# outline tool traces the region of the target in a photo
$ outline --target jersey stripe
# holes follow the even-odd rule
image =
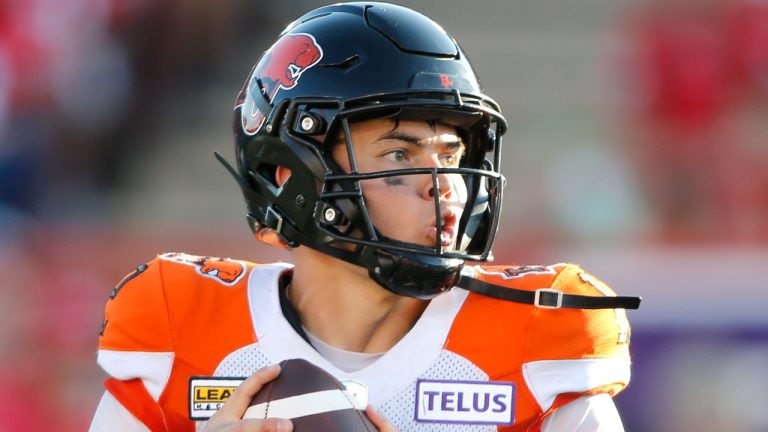
[[[623,387],[628,383],[630,378],[630,367],[629,362],[622,358],[604,358],[602,359],[553,360],[546,360],[530,362],[523,365],[523,374],[527,384],[543,411],[547,411],[552,405],[557,395],[565,393],[575,393],[586,392],[591,389],[616,383]]]
[[[99,350],[97,363],[112,377],[122,380],[128,380],[136,378],[140,378],[148,392],[156,402],[165,388],[171,373],[174,356],[174,352],[138,352]]]
[[[141,380],[137,379],[125,380],[119,380],[114,378],[110,378],[105,381],[105,388],[134,416],[145,425],[153,432],[160,432],[168,430],[162,408],[148,393]]]

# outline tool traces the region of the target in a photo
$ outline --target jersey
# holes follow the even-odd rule
[[[180,254],[166,254],[138,268],[119,283],[108,299],[99,345],[98,363],[109,375],[104,387],[128,410],[153,431],[194,431],[222,405],[240,381],[262,367],[290,358],[304,358],[335,375],[364,403],[375,405],[400,431],[538,431],[546,414],[583,395],[606,393],[614,396],[628,384],[630,376],[629,325],[624,310],[548,309],[491,298],[456,288],[433,299],[410,331],[382,357],[360,371],[344,372],[330,363],[297,333],[282,313],[279,297],[280,281],[292,271],[292,265],[281,263],[262,265],[241,261]],[[574,294],[599,296],[616,294],[601,282],[572,263],[546,266],[524,266],[466,267],[466,274],[493,284],[530,290],[548,288]]]

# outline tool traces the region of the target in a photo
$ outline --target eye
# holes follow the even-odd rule
[[[459,165],[462,156],[461,152],[451,153],[445,154],[441,156],[442,165],[448,167],[454,167]]]
[[[405,150],[401,149],[395,149],[385,154],[386,157],[391,160],[395,162],[403,162],[407,160],[407,154]]]
[[[451,142],[446,144],[444,149],[440,157],[441,164],[445,167],[458,167],[460,164],[465,154],[465,145],[460,141],[455,142]]]
[[[447,154],[442,157],[444,167],[445,166],[450,166],[454,165],[457,159],[456,155],[452,154]]]

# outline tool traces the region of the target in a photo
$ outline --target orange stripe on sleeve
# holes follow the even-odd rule
[[[125,381],[109,378],[104,383],[105,388],[133,415],[148,427],[152,432],[161,431],[167,431],[164,418],[161,410],[158,404],[147,391],[140,378]]]

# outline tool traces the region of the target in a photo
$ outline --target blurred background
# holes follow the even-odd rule
[[[644,296],[642,309],[628,313],[632,322],[633,381],[617,400],[628,431],[768,431],[768,286],[764,272],[768,265],[768,0],[671,0],[395,1],[426,13],[448,29],[470,55],[488,93],[500,103],[509,122],[503,170],[508,180],[502,226],[495,250],[497,263],[577,262],[624,294]],[[0,431],[86,430],[101,393],[103,376],[95,357],[103,306],[111,289],[127,272],[161,252],[176,251],[263,261],[289,258],[251,239],[238,187],[211,152],[233,153],[230,130],[233,101],[253,63],[291,19],[320,4],[314,1],[48,0],[0,0],[0,317]]]

